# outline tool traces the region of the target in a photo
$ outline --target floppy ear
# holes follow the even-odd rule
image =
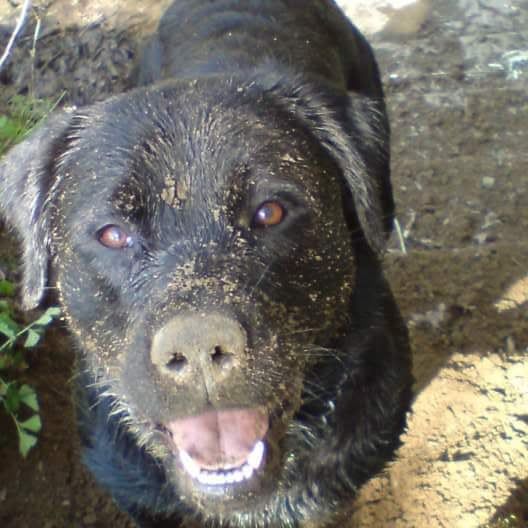
[[[7,223],[15,229],[22,243],[23,257],[22,302],[25,309],[35,308],[41,300],[47,283],[49,256],[49,215],[46,209],[46,203],[52,180],[55,161],[59,153],[72,117],[72,112],[62,112],[52,116],[26,139],[10,150],[0,162],[0,212]]]
[[[365,238],[372,250],[379,255],[384,252],[387,240],[393,228],[394,212],[394,205],[390,175],[390,130],[383,100],[351,92],[330,102],[324,111],[319,110],[319,123],[313,131],[327,150],[337,162],[342,172],[346,185],[345,207],[351,212],[354,210]]]
[[[302,80],[268,75],[264,85],[265,89],[279,98],[279,102],[286,106],[319,141],[336,162],[341,170],[346,186],[345,206],[350,214],[356,216],[364,236],[371,249],[380,256],[384,251],[387,239],[392,229],[394,213],[394,205],[390,180],[390,131],[381,90],[379,96],[370,96],[352,91],[346,92],[321,79],[309,84]]]

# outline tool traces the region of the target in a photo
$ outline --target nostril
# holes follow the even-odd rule
[[[166,368],[172,372],[181,372],[186,366],[188,362],[187,358],[183,355],[177,352],[172,354],[171,358],[169,360],[166,364]]]
[[[211,356],[212,362],[217,366],[222,367],[228,367],[232,363],[233,357],[231,353],[227,352],[224,348],[219,345],[216,345]]]

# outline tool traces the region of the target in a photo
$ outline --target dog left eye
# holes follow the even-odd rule
[[[259,206],[254,215],[253,220],[253,227],[271,227],[280,224],[284,219],[286,215],[286,210],[280,202],[276,201],[266,201]]]
[[[123,229],[116,225],[107,225],[100,229],[97,234],[97,238],[100,244],[111,249],[123,249],[131,246],[133,241],[132,237]]]

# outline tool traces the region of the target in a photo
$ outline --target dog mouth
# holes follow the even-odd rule
[[[269,428],[269,415],[263,407],[246,409],[210,410],[198,415],[171,421],[163,427],[169,435],[174,453],[178,456],[180,464],[185,474],[194,482],[201,486],[223,487],[239,485],[251,481],[255,475],[265,464],[266,446],[265,437]]]

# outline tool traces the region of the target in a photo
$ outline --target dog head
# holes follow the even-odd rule
[[[374,373],[362,371],[364,348],[351,305],[358,294],[357,277],[369,262],[374,277],[380,273],[376,263],[392,221],[392,200],[388,177],[388,130],[381,102],[326,87],[320,91],[283,76],[260,74],[253,79],[217,78],[173,81],[125,94],[85,109],[57,114],[7,155],[0,166],[2,212],[20,235],[24,253],[23,299],[26,307],[36,306],[44,294],[50,270],[68,323],[82,350],[82,363],[100,398],[111,400],[111,412],[137,444],[162,464],[166,478],[186,501],[213,514],[267,510],[288,485],[301,498],[303,486],[319,472],[336,472],[342,456],[321,456],[329,442],[345,452],[352,436],[369,452],[384,444],[397,419],[393,417],[366,438],[365,410],[352,410],[340,398],[345,388]],[[376,312],[379,287],[378,278],[360,288],[365,307]],[[341,479],[343,487],[354,488],[358,483],[349,476]],[[382,362],[376,351],[368,361]]]

